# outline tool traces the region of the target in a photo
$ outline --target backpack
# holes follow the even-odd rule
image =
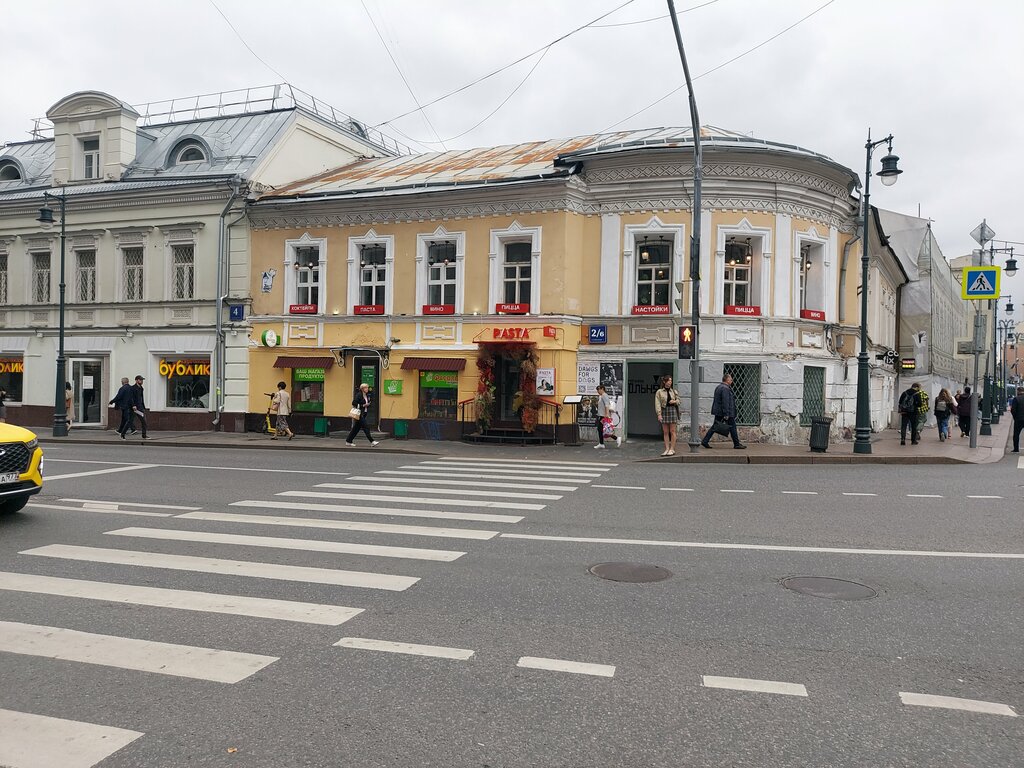
[[[945,413],[948,409],[948,405],[946,401],[942,400],[937,400],[935,404],[935,409],[936,413]]]
[[[910,414],[915,412],[917,408],[916,399],[914,393],[911,391],[906,391],[901,396],[899,402],[899,411],[902,413]]]

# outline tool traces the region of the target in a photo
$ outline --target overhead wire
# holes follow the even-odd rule
[[[214,0],[209,0],[210,3],[231,29],[244,46],[255,58],[272,72],[284,83],[289,83],[288,79],[261,57],[256,52],[246,41],[239,31],[235,27],[227,16],[222,11]]]
[[[694,81],[713,73],[768,44],[831,5],[836,0],[830,0],[774,35],[749,49],[726,61],[692,78]],[[664,95],[641,109],[601,130],[600,133],[605,133],[656,106],[686,87],[684,83]]]
[[[608,28],[637,25],[662,20],[670,17],[668,13],[660,16],[645,19],[625,22],[591,25],[591,28]],[[680,14],[696,10],[719,2],[719,0],[709,0],[701,4],[678,11],[679,15]]]

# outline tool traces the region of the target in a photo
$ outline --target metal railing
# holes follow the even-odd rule
[[[558,443],[559,423],[562,406],[556,402],[542,398],[538,400],[537,421],[531,433],[527,432],[522,425],[521,417],[514,423],[491,422],[483,429],[478,423],[478,407],[475,397],[458,402],[461,438],[474,437],[487,441],[500,442]]]

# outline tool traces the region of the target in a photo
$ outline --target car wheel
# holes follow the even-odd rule
[[[0,502],[0,514],[12,514],[18,512],[26,506],[28,499],[27,497],[16,499],[12,499]]]

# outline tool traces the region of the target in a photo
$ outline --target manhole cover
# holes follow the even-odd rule
[[[806,595],[836,600],[862,600],[877,597],[877,591],[863,584],[847,580],[825,577],[797,576],[783,579],[780,583],[786,588]]]
[[[641,563],[617,562],[597,564],[589,568],[589,572],[603,579],[619,582],[642,583],[662,581],[670,577],[672,573],[668,570],[659,566]]]

